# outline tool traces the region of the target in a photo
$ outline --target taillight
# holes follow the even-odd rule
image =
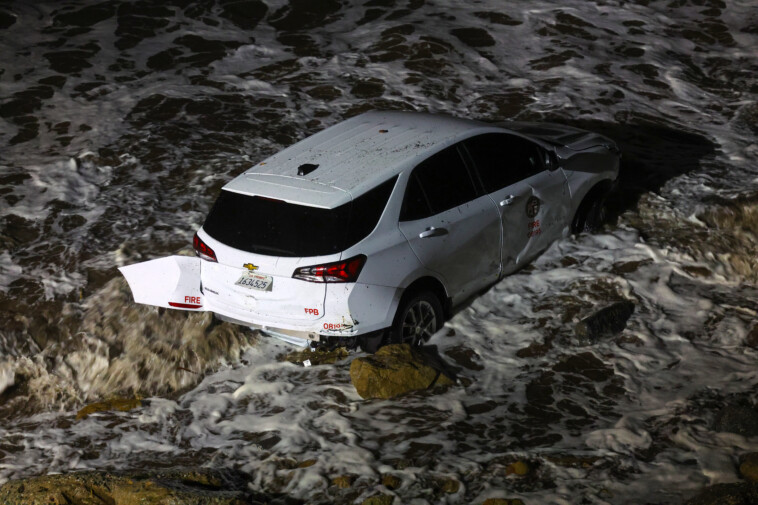
[[[293,274],[293,278],[304,280],[312,282],[325,283],[356,282],[361,271],[367,259],[366,255],[359,255],[343,261],[320,265],[297,268]]]
[[[195,232],[193,239],[193,246],[196,253],[201,259],[203,259],[214,262],[218,262],[214,251],[206,244],[202,241]]]

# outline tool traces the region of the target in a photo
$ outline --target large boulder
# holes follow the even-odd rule
[[[375,354],[357,358],[351,363],[350,372],[352,382],[360,396],[365,399],[374,398],[388,399],[411,391],[431,389],[440,386],[446,386],[454,384],[454,375],[445,365],[436,353],[426,348],[413,347],[407,344],[394,344],[382,347]]]
[[[0,502],[4,505],[39,505],[62,504],[87,505],[173,505],[179,503],[186,505],[243,505],[249,503],[251,498],[244,491],[229,489],[233,487],[241,488],[230,483],[220,474],[205,470],[194,471],[190,470],[155,474],[150,476],[140,472],[120,475],[93,471],[44,476],[8,482],[0,487]]]
[[[633,303],[629,301],[622,301],[613,304],[602,309],[579,322],[575,327],[575,334],[581,340],[592,344],[602,337],[611,336],[619,333],[625,329],[627,321],[633,313],[635,307]]]

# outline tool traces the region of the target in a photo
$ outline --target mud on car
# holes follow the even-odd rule
[[[455,306],[528,263],[558,238],[593,227],[602,219],[603,201],[618,175],[619,152],[614,142],[602,135],[561,125],[513,122],[493,124],[424,113],[368,112],[332,126],[260,162],[225,185],[193,241],[196,257],[172,256],[121,267],[137,303],[190,311],[211,311],[220,318],[290,340],[356,345],[372,351],[383,342],[423,343],[439,330]]]

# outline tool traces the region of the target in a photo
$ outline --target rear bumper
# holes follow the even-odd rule
[[[351,337],[383,330],[391,326],[399,297],[399,289],[357,283],[329,285],[324,303],[324,315],[318,319],[308,320],[293,320],[277,316],[267,317],[249,312],[221,303],[215,296],[204,293],[204,304],[201,310],[213,312],[221,319],[233,323],[253,328],[316,341],[322,340],[326,337]]]

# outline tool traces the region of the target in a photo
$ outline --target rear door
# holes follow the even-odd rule
[[[401,212],[399,227],[422,264],[439,275],[445,282],[449,293],[455,302],[466,298],[482,287],[496,281],[499,275],[500,255],[500,214],[491,199],[480,191],[465,164],[456,145],[445,149],[429,158],[414,168],[407,185]]]

